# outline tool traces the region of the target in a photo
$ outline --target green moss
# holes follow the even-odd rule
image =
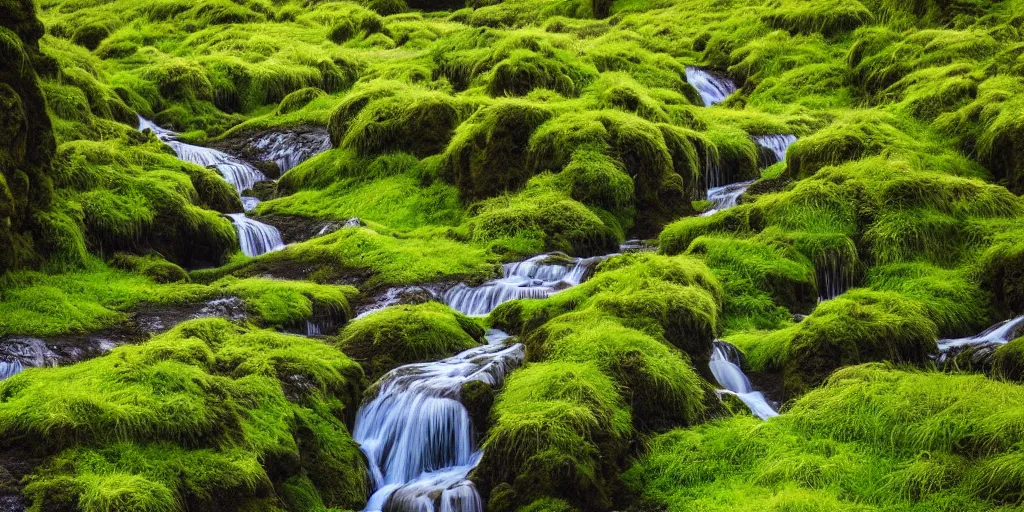
[[[279,115],[289,114],[304,107],[312,101],[326,94],[323,90],[315,87],[308,87],[292,92],[283,98],[278,106],[276,113]]]
[[[765,15],[765,21],[773,27],[785,29],[793,33],[810,33],[817,32],[827,36],[832,36],[842,32],[850,31],[872,20],[872,14],[864,5],[856,1],[807,2],[798,0],[783,2],[770,13]]]
[[[632,487],[654,502],[669,505],[669,511],[695,505],[711,510],[722,510],[799,507],[803,509],[982,510],[998,508],[1006,503],[1006,494],[993,494],[996,487],[1015,494],[1017,478],[1005,462],[1015,456],[1014,436],[996,426],[1003,423],[1007,403],[1020,399],[1012,385],[993,382],[981,377],[898,371],[882,365],[863,365],[838,372],[824,387],[799,399],[785,414],[766,423],[740,416],[692,430],[677,430],[656,438],[646,457],[626,474]],[[979,393],[996,393],[978,402]],[[980,457],[980,464],[967,463],[970,457]]]
[[[441,304],[431,302],[414,306],[397,306],[373,313],[353,322],[342,331],[339,337],[339,348],[363,362],[368,374],[374,377],[382,375],[389,370],[404,364],[440,359],[476,346],[482,342],[483,330],[471,320]]]
[[[159,283],[188,282],[189,278],[188,274],[180,267],[160,258],[152,256],[141,257],[120,253],[114,256],[112,263],[113,266],[138,273],[148,277]]]
[[[615,469],[625,452],[627,440],[631,432],[630,416],[610,379],[591,364],[553,362],[532,364],[510,375],[492,413],[494,422],[483,444],[484,456],[474,478],[488,491],[501,483],[511,483],[515,489],[513,496],[498,500],[500,493],[491,496],[490,509],[513,510],[543,496],[556,496],[591,507],[604,508],[609,507],[616,479]]]
[[[1024,338],[1018,338],[998,348],[993,355],[992,366],[992,375],[997,378],[1010,381],[1020,382],[1024,381]]]
[[[936,349],[937,330],[935,324],[918,304],[893,293],[861,291],[851,291],[836,299],[821,303],[793,334],[788,350],[790,355],[786,367],[786,386],[791,392],[798,393],[824,380],[834,369],[849,365],[872,361],[923,363]]]
[[[358,365],[336,350],[316,341],[262,331],[245,331],[223,320],[198,320],[185,323],[143,345],[123,347],[106,356],[70,367],[30,371],[4,382],[0,390],[6,398],[0,410],[0,431],[4,431],[4,448],[16,447],[25,439],[37,440],[36,449],[49,458],[28,477],[25,493],[38,508],[75,507],[91,510],[125,507],[163,511],[174,504],[164,499],[174,495],[198,506],[232,506],[265,496],[275,482],[316,471],[329,471],[330,478],[313,477],[323,501],[344,507],[358,506],[365,497],[365,466],[341,419],[344,409],[358,403],[364,380]],[[308,380],[308,386],[293,383]]]

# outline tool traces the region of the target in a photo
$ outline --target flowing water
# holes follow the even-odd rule
[[[940,354],[949,352],[952,350],[972,346],[988,344],[993,344],[1000,345],[1005,344],[1017,337],[1024,336],[1024,315],[998,323],[978,335],[968,337],[952,339],[943,339],[938,341],[938,346]]]
[[[722,341],[715,340],[709,366],[718,384],[724,388],[722,392],[732,394],[739,398],[751,411],[754,415],[762,419],[778,416],[778,412],[769,404],[762,393],[754,389],[751,383],[740,367],[739,351],[732,345]]]
[[[162,128],[139,115],[139,131],[150,129],[162,142],[171,147],[180,160],[203,166],[216,168],[227,182],[234,186],[240,197],[245,211],[250,211],[260,202],[257,198],[241,196],[242,192],[252,188],[256,183],[268,180],[261,172],[242,160],[217,150],[184,143],[177,140],[175,132]],[[227,214],[235,226],[243,254],[251,257],[278,250],[285,246],[277,228],[249,218],[242,214]]]
[[[460,284],[445,293],[444,300],[452,308],[470,316],[483,316],[488,314],[500,304],[517,299],[534,298],[546,298],[557,292],[579,284],[588,277],[589,271],[598,263],[612,255],[599,256],[588,258],[571,258],[559,253],[539,255],[520,262],[503,264],[503,277],[485,283],[476,287]]]
[[[0,360],[0,380],[6,379],[24,370],[24,367],[19,359],[14,359],[9,361]]]
[[[357,415],[354,436],[368,460],[374,490],[364,511],[369,512],[483,512],[483,504],[474,486],[466,477],[482,457],[468,412],[459,399],[463,384],[477,380],[493,387],[500,386],[509,372],[521,364],[525,356],[522,344],[504,345],[509,335],[492,329],[487,335],[488,343],[436,362],[411,364],[394,369],[379,380],[376,395],[361,407]]]
[[[324,129],[316,129],[311,131],[301,132],[294,132],[268,133],[252,140],[250,145],[263,161],[272,161],[276,163],[281,173],[286,172],[306,160],[331,148],[330,134]]]
[[[703,101],[705,106],[710,106],[721,102],[737,90],[736,86],[730,79],[715,75],[703,69],[695,67],[687,66],[685,70],[687,82],[691,84],[699,93]]]
[[[246,256],[256,256],[285,248],[285,245],[278,229],[272,226],[253,220],[241,213],[227,214],[235,225],[241,249]]]
[[[751,180],[713,188],[708,190],[708,200],[713,202],[714,206],[700,215],[704,216],[709,216],[719,211],[734,207],[737,203],[739,198],[749,187],[756,180]]]
[[[833,299],[845,292],[850,287],[850,281],[838,265],[826,265],[816,269],[816,276],[818,292],[818,301],[820,302]]]
[[[776,134],[774,135],[760,135],[754,137],[755,142],[760,146],[772,151],[777,162],[784,162],[788,147],[797,140],[797,136],[790,134]]]

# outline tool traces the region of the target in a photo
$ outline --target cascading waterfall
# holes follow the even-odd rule
[[[713,202],[714,206],[700,215],[704,216],[708,216],[720,211],[736,206],[738,199],[749,187],[756,180],[749,180],[719,187],[712,188],[708,190],[708,200]]]
[[[239,194],[251,188],[257,183],[268,180],[259,170],[243,161],[230,155],[214,149],[184,143],[177,140],[177,133],[160,127],[139,116],[139,131],[149,129],[155,133],[159,139],[174,150],[179,159],[205,167],[214,167],[219,171],[224,179],[234,186]]]
[[[248,256],[256,256],[285,248],[280,232],[277,228],[251,219],[241,213],[227,214],[235,225],[237,231],[242,252]]]
[[[776,162],[784,162],[788,147],[797,140],[797,136],[790,134],[775,134],[773,135],[760,135],[754,137],[755,142],[760,146],[772,151],[776,159]]]
[[[475,288],[461,283],[445,293],[444,300],[452,308],[470,316],[485,316],[500,304],[513,300],[529,298],[546,298],[557,292],[579,284],[587,278],[589,272],[596,264],[612,255],[570,259],[563,254],[554,253],[539,255],[520,262],[503,264],[503,277],[485,283]],[[552,258],[567,260],[552,263]]]
[[[508,373],[522,363],[526,355],[521,344],[505,346],[508,335],[492,329],[487,335],[488,343],[436,362],[411,364],[394,369],[379,380],[377,394],[361,407],[357,414],[354,437],[368,458],[374,490],[364,511],[372,512],[483,512],[483,503],[468,476],[483,454],[477,446],[469,413],[459,400],[462,385],[477,380],[493,387],[500,387]]]
[[[286,172],[306,160],[331,148],[330,134],[325,130],[317,130],[312,132],[301,133],[291,132],[266,134],[255,140],[252,146],[255,151],[259,152],[263,161],[275,161],[281,173]]]
[[[754,415],[762,419],[778,416],[778,412],[769,404],[762,393],[754,389],[751,383],[740,367],[739,351],[732,345],[723,341],[715,340],[713,346],[712,354],[709,364],[711,371],[719,385],[725,389],[720,392],[734,394],[749,408]]]
[[[0,380],[3,380],[19,373],[25,369],[19,359],[14,359],[9,361],[0,360]]]
[[[984,347],[996,347],[1003,345],[1016,338],[1024,335],[1024,314],[1015,318],[997,323],[988,329],[977,335],[961,338],[937,340],[939,353],[936,361],[941,367],[946,361],[965,349]]]
[[[721,102],[737,90],[736,85],[728,78],[717,76],[703,69],[690,66],[686,66],[685,71],[686,79],[699,93],[703,101],[705,106],[710,106]]]
[[[183,143],[177,140],[175,132],[165,129],[138,115],[140,132],[149,129],[163,142],[170,147],[181,160],[206,167],[214,166],[226,181],[235,187],[240,196],[245,211],[250,211],[260,202],[257,198],[241,196],[242,192],[252,188],[256,183],[268,180],[261,172],[243,161],[225,153],[212,149]],[[284,248],[283,240],[277,228],[249,218],[242,214],[227,214],[235,226],[243,253],[251,257]]]

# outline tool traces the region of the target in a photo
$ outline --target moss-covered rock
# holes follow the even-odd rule
[[[992,360],[992,374],[995,378],[1018,382],[1024,382],[1024,338],[1018,338],[1002,346],[995,350]]]
[[[470,319],[435,301],[419,305],[391,307],[352,322],[339,335],[339,348],[362,362],[370,378],[376,378],[391,369],[404,364],[440,359],[481,344],[484,330]]]
[[[28,478],[24,493],[40,509],[123,507],[168,511],[179,498],[194,507],[237,508],[260,503],[280,506],[276,493],[291,477],[309,479],[312,491],[325,503],[345,508],[362,506],[367,494],[367,472],[362,456],[347,432],[343,418],[358,404],[365,381],[358,365],[333,348],[316,341],[264,331],[242,329],[223,320],[189,321],[145,344],[119,348],[112,354],[69,367],[30,371],[0,384],[0,392],[7,398],[0,407],[1,450],[21,449],[29,438],[35,450],[48,457]]]

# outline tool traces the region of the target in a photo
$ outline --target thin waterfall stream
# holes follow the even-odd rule
[[[934,360],[941,367],[965,350],[974,349],[984,349],[990,354],[1000,346],[1004,345],[1015,339],[1024,335],[1024,314],[1017,317],[997,323],[979,334],[962,338],[942,339],[937,341],[938,353]]]
[[[459,400],[461,387],[472,380],[482,382],[494,388],[501,386],[508,374],[523,362],[526,352],[521,344],[507,344],[510,335],[494,329],[486,334],[487,343],[440,361],[405,365],[390,371],[379,380],[376,394],[359,409],[353,435],[367,457],[374,490],[364,512],[398,511],[407,512],[482,512],[485,507],[468,475],[481,459],[482,453],[477,445],[469,412]]]
[[[738,349],[725,341],[715,340],[713,346],[712,354],[709,364],[711,371],[719,385],[725,388],[719,392],[735,395],[746,405],[754,415],[761,419],[767,419],[779,414],[768,402],[763,394],[755,389],[746,375],[741,368],[741,360]]]
[[[701,68],[690,66],[686,66],[685,71],[686,79],[698,92],[703,100],[704,106],[710,106],[722,102],[738,89],[730,79],[713,74]]]
[[[214,167],[225,180],[235,188],[241,199],[245,212],[253,209],[260,202],[256,198],[241,196],[243,192],[252,188],[256,183],[269,180],[258,169],[239,159],[218,150],[185,143],[177,140],[178,133],[163,128],[139,115],[139,131],[151,130],[161,141],[172,149],[179,159],[205,167]],[[235,213],[226,215],[235,226],[242,252],[251,257],[282,249],[286,246],[277,228],[250,218],[243,213]]]

